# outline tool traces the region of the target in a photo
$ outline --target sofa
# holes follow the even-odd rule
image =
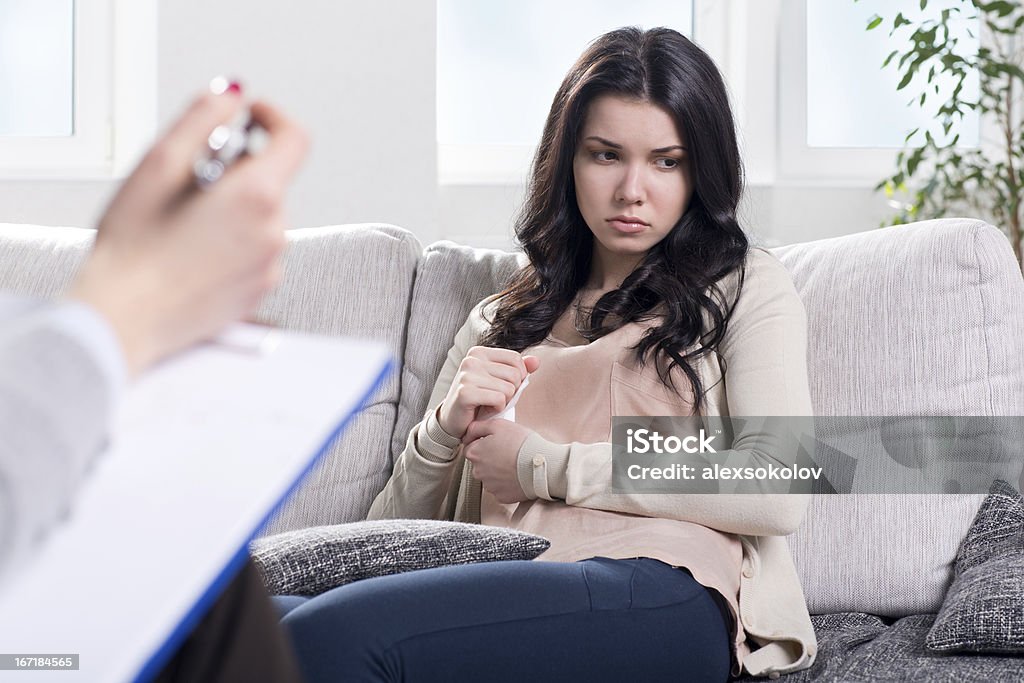
[[[1024,281],[1006,238],[995,228],[978,220],[949,218],[771,249],[791,273],[808,313],[810,386],[815,415],[889,415],[1024,416]],[[261,304],[257,317],[288,329],[378,339],[393,351],[397,369],[262,533],[363,520],[413,425],[425,414],[427,400],[455,333],[476,301],[498,290],[520,263],[520,255],[441,241],[423,248],[413,234],[395,226],[367,224],[289,230],[282,282]],[[804,523],[788,540],[820,642],[817,661],[812,669],[787,676],[787,680],[1024,680],[1024,656],[938,655],[924,650],[924,637],[953,578],[953,560],[984,496],[980,494],[900,495],[814,495]],[[95,233],[86,229],[0,224],[0,289],[44,298],[60,294],[84,256]]]

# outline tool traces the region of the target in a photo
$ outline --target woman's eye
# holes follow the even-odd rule
[[[680,163],[678,159],[672,158],[660,158],[655,162],[660,168],[669,169],[673,169],[678,167]]]
[[[617,159],[617,155],[615,152],[607,151],[601,151],[594,153],[594,158],[600,161],[613,161]]]

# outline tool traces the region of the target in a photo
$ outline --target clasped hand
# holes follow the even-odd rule
[[[503,419],[485,420],[477,419],[481,411],[497,412],[503,410],[528,374],[535,371],[540,364],[537,358],[506,349],[476,346],[471,348],[461,363],[447,395],[438,412],[439,424],[444,431],[462,440],[464,457],[473,464],[473,474],[490,493],[504,504],[528,500],[519,483],[517,469],[519,449],[532,431],[521,425]]]

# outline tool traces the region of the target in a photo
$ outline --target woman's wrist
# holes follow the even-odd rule
[[[521,488],[530,499],[565,500],[567,493],[567,472],[570,449],[569,445],[550,442],[533,432],[525,440],[519,450],[517,461],[517,474]]]
[[[429,459],[438,462],[447,462],[453,459],[456,450],[461,443],[459,439],[446,432],[441,426],[438,420],[438,411],[434,410],[428,413],[417,434],[417,445],[420,451]]]

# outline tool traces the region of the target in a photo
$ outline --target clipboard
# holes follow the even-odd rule
[[[2,671],[2,681],[119,683],[150,680],[160,671],[244,563],[249,542],[388,375],[392,364],[389,351],[382,344],[296,333],[240,324],[213,343],[203,345],[157,366],[129,388],[113,425],[111,442],[79,490],[68,520],[59,526],[28,561],[13,569],[0,587],[0,652],[39,655],[79,654],[78,670]]]

